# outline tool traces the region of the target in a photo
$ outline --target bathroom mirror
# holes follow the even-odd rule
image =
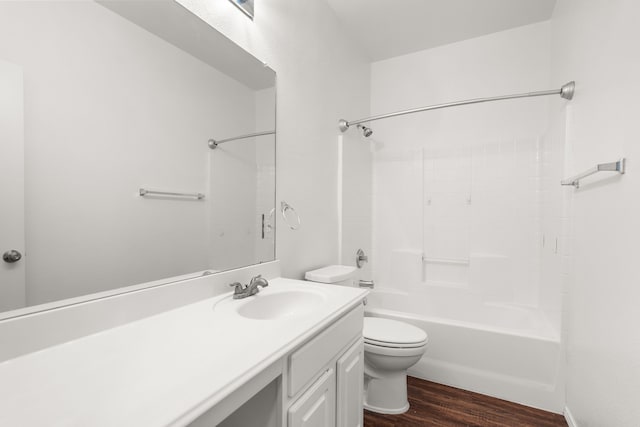
[[[4,172],[0,188],[0,253],[9,255],[0,264],[0,319],[118,293],[137,284],[135,289],[274,260],[275,162],[275,72],[174,1],[0,2],[0,169]],[[211,150],[209,139],[232,139]],[[266,134],[238,140],[234,137],[255,133]]]

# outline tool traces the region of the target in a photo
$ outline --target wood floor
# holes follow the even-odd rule
[[[414,378],[408,376],[408,392],[410,408],[407,413],[399,415],[384,415],[371,412],[365,410],[364,421],[364,427],[420,427],[471,426],[506,427],[568,427],[562,415],[555,414],[475,393]]]

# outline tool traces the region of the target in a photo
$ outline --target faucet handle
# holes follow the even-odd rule
[[[234,294],[241,294],[245,289],[245,285],[239,282],[234,282],[228,285],[228,286],[236,288],[234,290]]]

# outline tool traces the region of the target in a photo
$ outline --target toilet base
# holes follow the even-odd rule
[[[407,402],[406,406],[397,410],[390,410],[387,408],[381,408],[373,406],[368,405],[366,401],[365,401],[363,406],[366,410],[377,413],[391,415],[395,415],[402,414],[408,411],[410,406],[408,402]]]
[[[383,414],[401,414],[407,412],[410,406],[407,397],[407,390],[406,371],[391,371],[383,372],[377,371],[375,377],[368,376],[365,369],[365,389],[363,403],[364,408],[370,411]]]

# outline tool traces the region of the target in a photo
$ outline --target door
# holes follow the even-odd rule
[[[337,362],[337,427],[363,427],[363,393],[364,371],[364,351],[362,339],[359,339]]]
[[[335,392],[336,385],[334,369],[329,369],[315,382],[313,386],[296,401],[288,411],[288,427],[334,427],[335,423]]]
[[[22,67],[0,60],[0,249],[0,312],[23,307],[26,303],[24,250],[25,243],[24,228],[24,111]]]

